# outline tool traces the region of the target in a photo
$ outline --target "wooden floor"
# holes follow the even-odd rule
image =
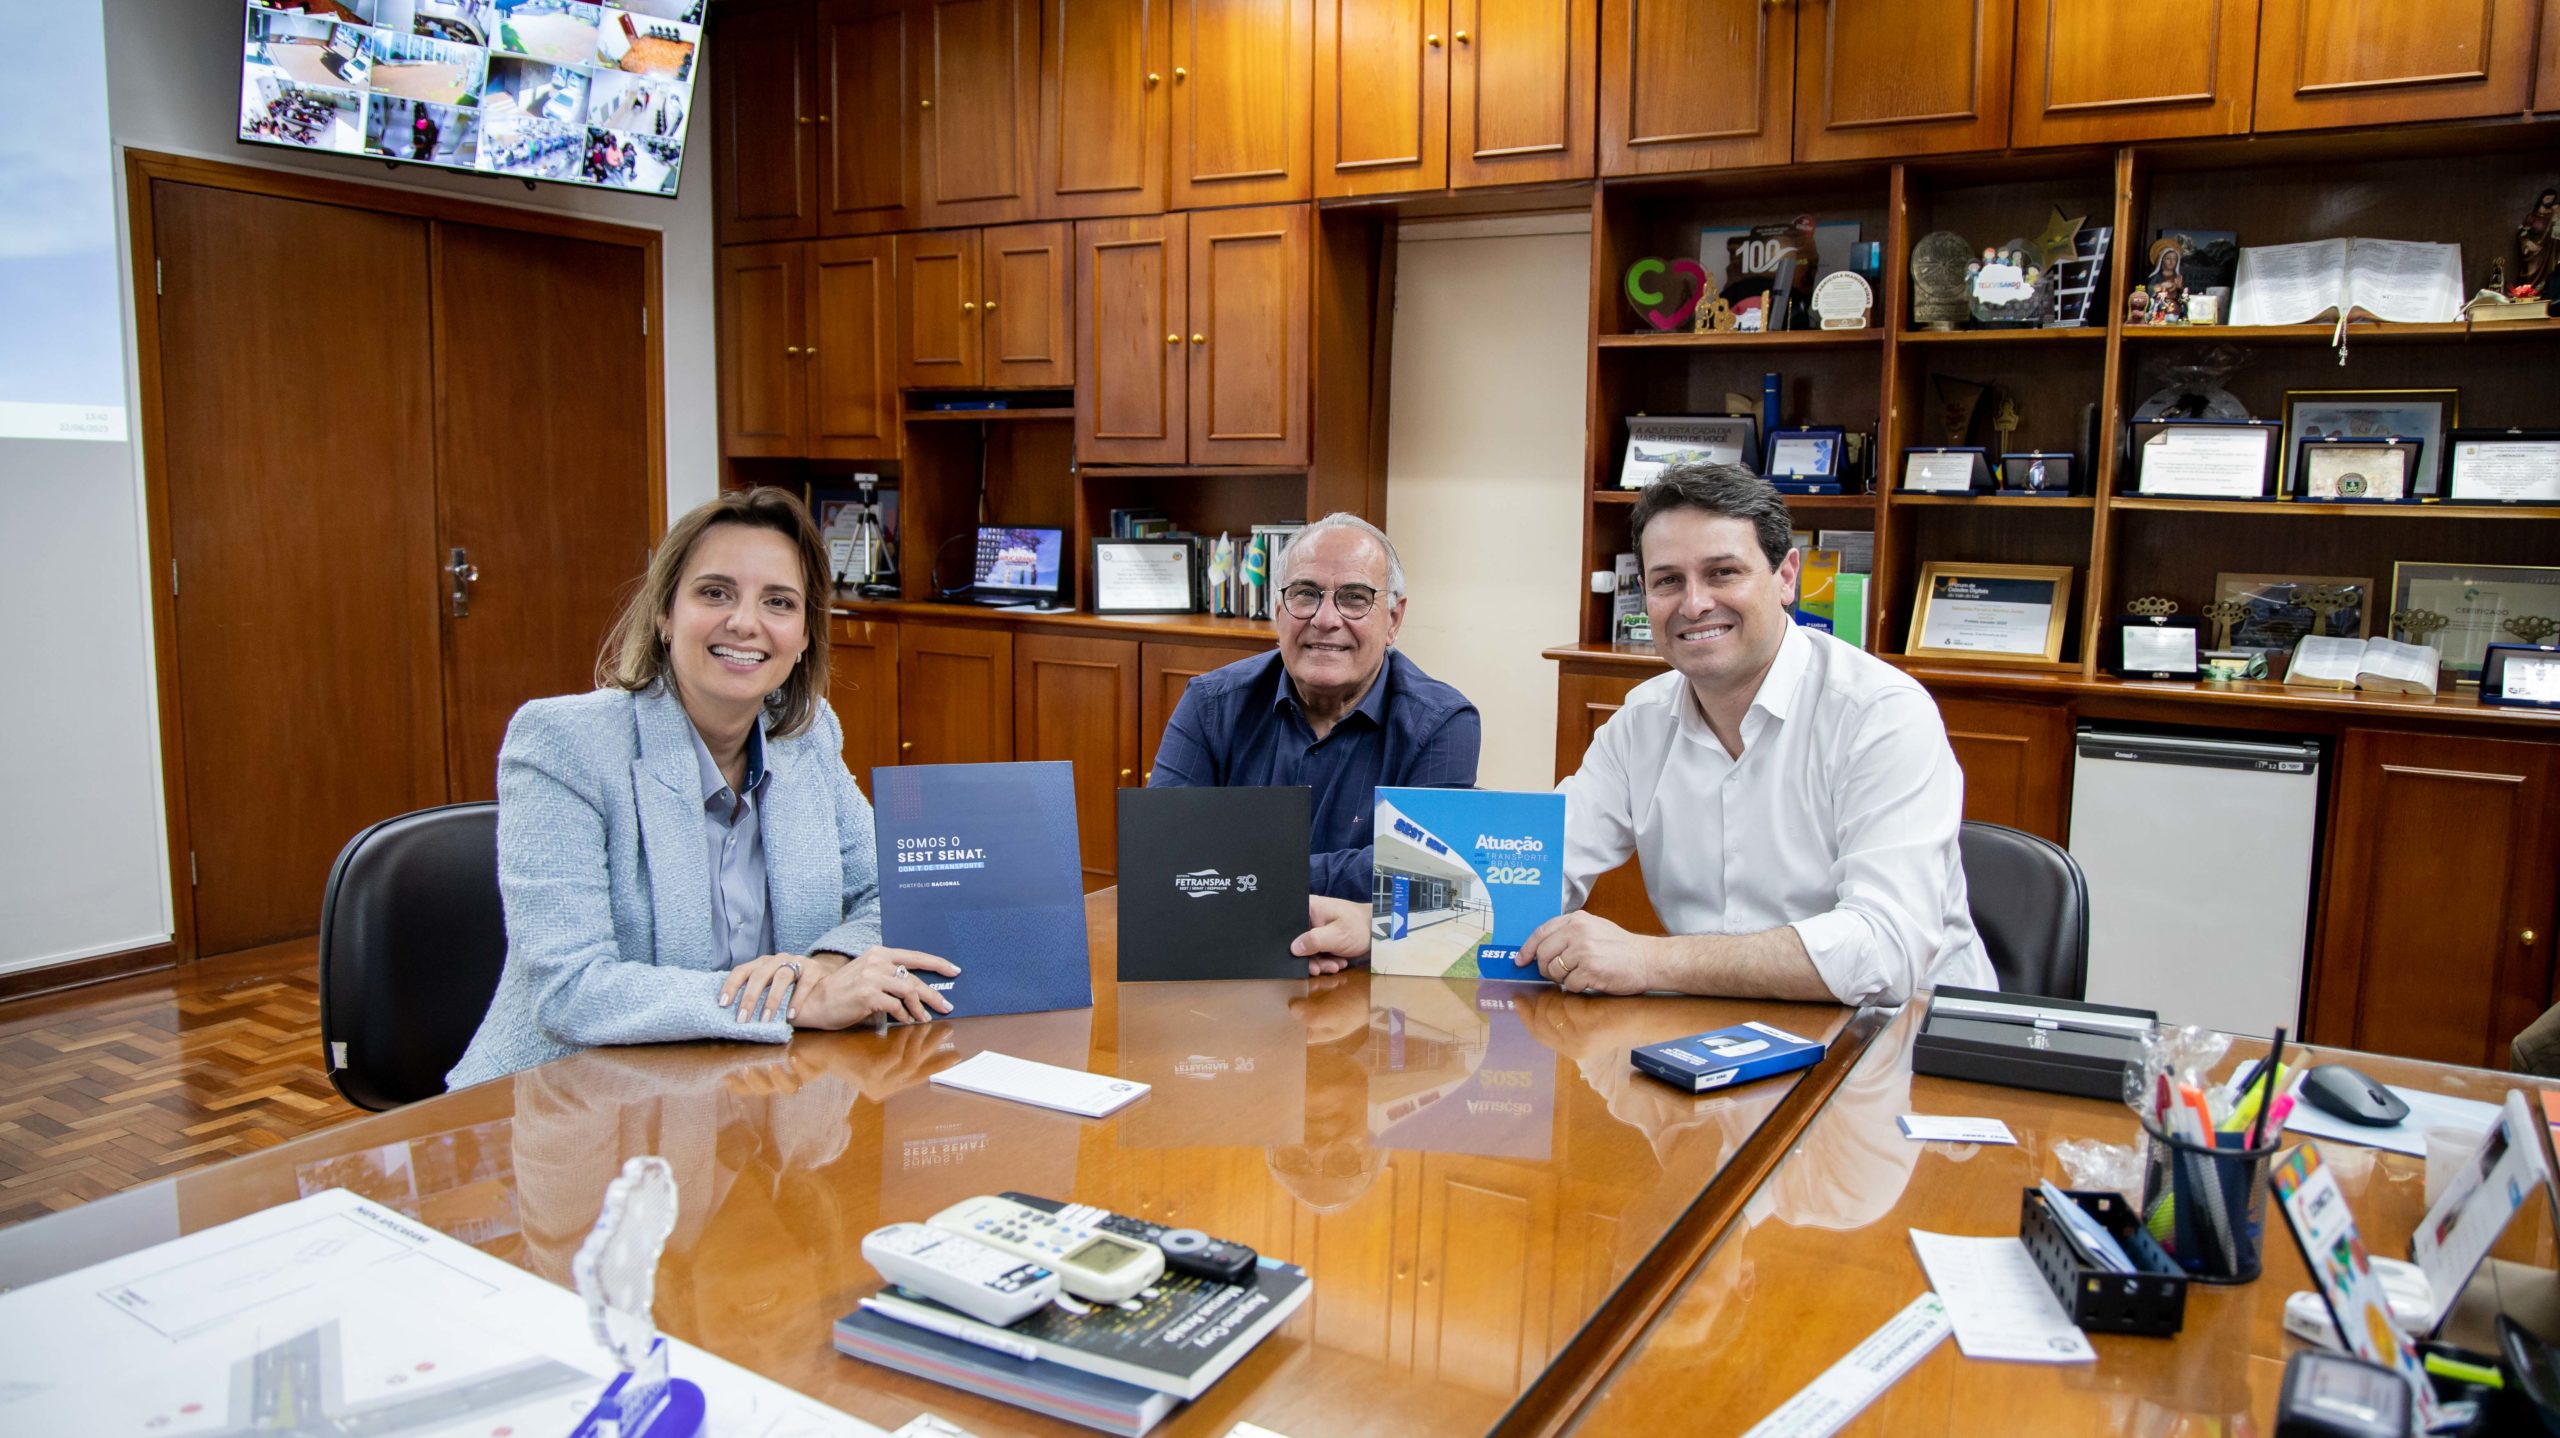
[[[0,1227],[294,1138],[357,1115],[330,1085],[320,1065],[314,942],[305,939],[114,982],[0,1004]]]

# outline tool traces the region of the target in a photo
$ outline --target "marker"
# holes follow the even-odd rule
[[[1037,1360],[1040,1356],[1038,1350],[1024,1340],[978,1331],[969,1325],[916,1311],[888,1306],[867,1297],[859,1301],[860,1307],[892,1321],[996,1351],[1026,1361]]]

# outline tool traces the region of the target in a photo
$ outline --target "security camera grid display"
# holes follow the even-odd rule
[[[676,193],[701,43],[704,0],[321,0],[277,5],[248,0],[246,11],[239,134],[244,141],[371,156],[394,161],[672,196]]]

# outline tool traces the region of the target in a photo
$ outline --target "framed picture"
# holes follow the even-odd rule
[[[2276,494],[2278,427],[2266,421],[2197,419],[2136,420],[2131,426],[2135,494],[2148,497],[2262,500]]]
[[[1199,554],[1196,536],[1182,535],[1120,540],[1098,538],[1091,540],[1095,614],[1169,614],[1198,612],[1202,607]]]
[[[1753,467],[1759,449],[1756,418],[1746,415],[1689,416],[1637,416],[1628,417],[1628,438],[1619,481],[1620,489],[1641,490],[1667,466],[1690,462],[1716,462]]]
[[[2069,566],[1934,562],[1924,566],[1905,653],[1912,656],[2034,663],[2061,663],[2063,633],[2075,571]]]
[[[2418,441],[2423,449],[2413,470],[2413,495],[2432,498],[2441,492],[2438,472],[2447,430],[2458,422],[2458,389],[2394,390],[2287,391],[2284,400],[2285,449],[2289,458],[2309,439],[2404,439]]]
[[[2369,638],[2376,587],[2371,579],[2350,577],[2223,573],[2216,576],[2215,600],[2239,602],[2243,610],[2232,622],[2226,650],[2265,653],[2273,659],[2289,656],[2305,635],[2358,639]]]
[[[2560,651],[2549,647],[2502,643],[2489,646],[2485,653],[2481,672],[2479,701],[2484,704],[2560,709]]]
[[[2001,461],[2000,488],[2003,493],[2040,497],[2069,497],[2073,486],[2073,454],[2061,452],[2022,452],[2004,455]]]
[[[1782,491],[1798,493],[1837,493],[1841,491],[1844,460],[1844,431],[1838,427],[1813,427],[1771,432],[1764,475]]]
[[[2560,505],[2560,428],[2519,429],[2458,429],[2451,433],[2446,499],[2453,503]]]
[[[2525,638],[2513,625],[2535,618],[2560,624],[2560,567],[2477,565],[2404,561],[2394,565],[2391,602],[2393,638],[2439,648],[2445,673],[2462,684],[2478,684],[2487,649],[2494,644],[2516,642]],[[2425,617],[2423,624],[2410,623],[2412,615]]]
[[[2423,445],[2396,437],[2387,439],[2304,439],[2297,450],[2291,468],[2291,493],[2296,499],[2324,502],[2399,502],[2416,500],[2413,484]]]

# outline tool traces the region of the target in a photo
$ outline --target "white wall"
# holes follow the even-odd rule
[[[12,443],[0,451],[0,607],[23,622],[22,682],[0,687],[0,798],[11,820],[0,828],[0,973],[166,942],[174,927],[166,866],[137,428],[135,445]],[[579,214],[662,232],[668,512],[679,513],[716,490],[713,208],[708,85],[698,85],[679,200],[544,187],[530,193],[515,182],[405,167],[392,176],[380,163],[235,143],[242,7],[230,0],[104,0],[110,121],[116,145],[456,194],[487,202]],[[123,297],[130,367],[132,296]],[[120,194],[116,227],[121,247],[127,221]],[[706,48],[708,75],[718,75],[719,54]]]
[[[1400,228],[1390,401],[1388,531],[1397,544],[1412,598],[1399,644],[1420,666],[1473,699],[1485,723],[1479,784],[1488,788],[1544,790],[1554,783],[1556,674],[1540,650],[1578,639],[1585,579],[1580,569],[1590,236],[1588,213],[1406,224]]]

